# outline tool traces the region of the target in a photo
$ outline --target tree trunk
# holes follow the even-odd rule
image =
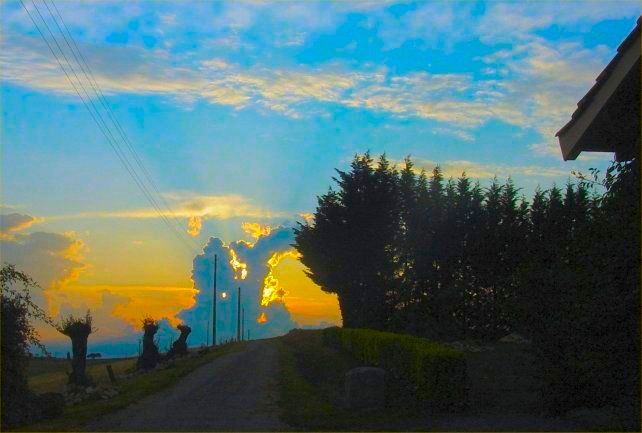
[[[143,347],[143,351],[138,360],[138,366],[147,369],[151,369],[155,367],[158,361],[159,355],[159,351],[154,341],[154,337],[159,327],[154,324],[152,325],[148,325],[144,327]]]
[[[92,383],[86,374],[86,362],[88,334],[83,333],[79,333],[69,337],[72,339],[72,371],[69,378],[69,383],[82,386],[89,385]]]

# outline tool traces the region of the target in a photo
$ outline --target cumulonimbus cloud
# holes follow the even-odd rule
[[[259,236],[254,243],[239,241],[226,244],[217,238],[210,238],[202,253],[195,257],[193,262],[192,279],[197,290],[194,306],[179,313],[178,317],[193,328],[192,335],[193,341],[205,343],[211,325],[213,294],[214,262],[216,255],[217,295],[217,339],[236,338],[237,322],[237,293],[240,286],[245,318],[245,330],[250,332],[251,337],[270,337],[283,334],[297,326],[290,316],[286,306],[282,301],[275,301],[266,306],[261,304],[265,279],[270,270],[269,259],[276,253],[292,250],[294,235],[292,229],[288,227],[271,228],[269,233]]]

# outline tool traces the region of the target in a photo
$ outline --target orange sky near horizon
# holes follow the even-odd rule
[[[180,322],[175,316],[182,310],[189,308],[194,304],[197,290],[191,287],[148,285],[108,285],[80,284],[73,282],[59,289],[45,291],[49,313],[54,317],[71,312],[77,315],[82,314],[89,308],[94,318],[94,324],[98,329],[96,337],[101,339],[118,336],[131,330],[131,327],[138,330],[142,317],[167,318],[174,326]],[[336,294],[325,293],[307,277],[304,266],[298,259],[287,255],[274,269],[274,275],[286,292],[283,300],[293,319],[301,326],[311,326],[325,322],[340,325],[342,321]],[[48,326],[37,326],[41,336],[48,340],[59,340],[65,338]]]
[[[342,322],[337,295],[323,292],[304,272],[305,266],[297,259],[289,256],[282,259],[274,271],[275,276],[287,293],[283,299],[294,320],[301,326],[316,325],[323,321],[340,325]]]

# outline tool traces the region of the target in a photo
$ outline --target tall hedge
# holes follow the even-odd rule
[[[415,395],[419,400],[428,402],[440,409],[464,407],[467,401],[467,384],[466,363],[463,352],[417,337],[365,329],[335,328],[324,329],[324,344],[349,351],[356,358],[366,364],[383,368],[395,378],[405,380],[413,385]]]

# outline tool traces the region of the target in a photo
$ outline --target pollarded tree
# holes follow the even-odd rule
[[[87,344],[89,335],[97,330],[92,325],[93,319],[89,310],[84,317],[76,317],[72,315],[62,319],[61,323],[57,327],[58,331],[70,338],[72,343],[72,371],[69,377],[69,383],[74,385],[85,386],[89,385],[93,383],[91,379],[86,372]]]
[[[187,344],[186,342],[188,337],[191,332],[191,327],[180,323],[177,327],[180,333],[179,338],[173,343],[171,348],[167,355],[170,357],[177,355],[185,355],[188,353],[187,348]]]
[[[159,358],[159,350],[154,340],[154,337],[159,328],[158,322],[149,316],[142,320],[142,327],[144,332],[143,343],[143,351],[139,358],[137,363],[138,367],[146,369],[154,368],[158,362]]]

